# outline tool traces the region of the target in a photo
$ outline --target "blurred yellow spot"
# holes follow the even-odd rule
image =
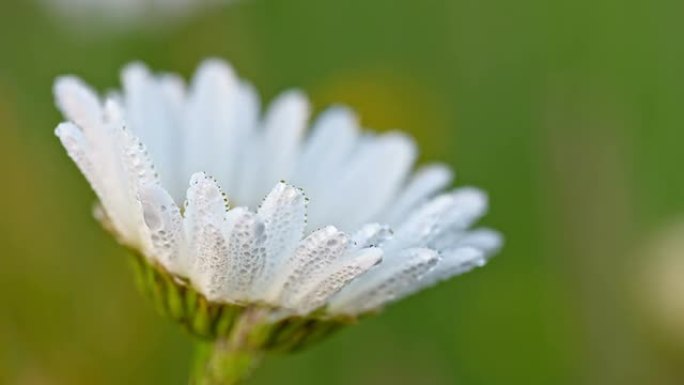
[[[638,288],[647,317],[662,336],[662,340],[671,348],[684,349],[684,220],[666,227],[657,232],[653,239],[648,245],[642,256],[643,270],[643,277]]]
[[[417,139],[423,152],[443,146],[449,147],[443,142],[449,126],[444,100],[423,82],[408,75],[389,68],[347,72],[335,74],[312,91],[312,98],[318,111],[335,104],[343,104],[356,111],[364,127],[379,131],[387,131],[396,129],[409,133]]]

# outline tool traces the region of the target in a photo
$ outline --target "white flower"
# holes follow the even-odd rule
[[[68,76],[57,79],[54,90],[58,106],[68,121],[59,125],[55,132],[96,193],[107,221],[122,243],[140,251],[150,261],[187,280],[211,302],[239,304],[261,303],[286,314],[305,315],[324,306],[329,315],[353,315],[374,310],[417,291],[481,265],[501,245],[500,235],[490,229],[469,229],[487,208],[486,195],[472,187],[443,192],[452,180],[452,172],[444,165],[427,165],[412,174],[416,151],[413,140],[398,132],[379,134],[361,132],[356,116],[344,107],[333,107],[320,114],[309,133],[305,132],[310,108],[303,93],[289,90],[276,99],[261,117],[259,98],[251,86],[238,78],[227,64],[217,60],[203,62],[188,89],[175,75],[152,75],[142,64],[131,64],[122,71],[123,90],[101,99],[79,79]]]
[[[74,27],[73,22],[83,25],[102,27],[103,23],[107,26],[114,27],[118,26],[126,28],[133,26],[159,26],[184,19],[206,8],[228,3],[236,0],[39,0],[57,15],[68,21],[67,26]]]

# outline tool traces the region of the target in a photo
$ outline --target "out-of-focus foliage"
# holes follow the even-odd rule
[[[492,209],[486,223],[504,232],[508,244],[489,266],[411,298],[301,354],[269,358],[253,384],[679,384],[684,382],[684,351],[671,330],[661,319],[674,312],[652,306],[680,306],[684,291],[651,301],[661,290],[647,290],[667,268],[649,266],[661,228],[684,213],[684,108],[684,25],[681,20],[684,3],[665,1],[584,0],[555,2],[532,0],[377,1],[251,0],[205,12],[168,28],[88,32],[67,26],[36,1],[6,0],[0,2],[0,250],[0,384],[184,384],[191,354],[190,339],[178,328],[161,318],[135,289],[124,252],[89,215],[94,197],[51,133],[60,118],[52,104],[51,83],[56,74],[77,73],[101,89],[116,87],[120,66],[136,58],[154,67],[188,74],[203,57],[218,56],[231,60],[241,75],[254,81],[266,100],[292,85],[306,90],[317,108],[339,101],[358,109],[366,125],[383,130],[400,127],[418,138],[424,160],[443,160],[457,168],[458,184],[475,184],[491,192]],[[671,250],[684,259],[684,249]]]

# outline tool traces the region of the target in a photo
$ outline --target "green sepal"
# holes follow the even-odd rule
[[[238,331],[251,350],[289,352],[301,349],[323,339],[344,326],[354,322],[354,319],[334,318],[327,316],[324,309],[319,309],[305,317],[295,316],[274,320],[268,317],[272,310],[264,305],[243,306],[209,301],[187,282],[172,275],[159,265],[152,263],[138,253],[133,253],[132,264],[137,283],[142,292],[151,299],[159,313],[179,323],[191,334],[203,340],[210,341],[228,337],[236,333],[236,327],[249,329]]]

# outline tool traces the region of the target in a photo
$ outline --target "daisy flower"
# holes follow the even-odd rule
[[[204,10],[236,1],[237,0],[39,0],[54,14],[67,21],[66,27],[76,27],[75,23],[81,26],[92,27],[97,26],[99,30],[103,27],[157,27],[181,21]]]
[[[67,120],[56,128],[57,136],[100,200],[95,215],[137,258],[141,281],[165,311],[196,334],[214,339],[246,332],[255,338],[251,346],[261,350],[298,348],[333,329],[423,289],[484,264],[501,245],[501,235],[490,229],[470,227],[486,212],[487,198],[482,191],[468,186],[446,191],[452,180],[452,171],[442,164],[429,164],[413,170],[417,152],[414,140],[401,132],[376,133],[362,131],[357,117],[350,109],[334,105],[316,117],[308,131],[310,107],[304,94],[296,90],[283,92],[261,113],[259,97],[251,85],[238,77],[227,63],[209,59],[200,65],[189,86],[173,74],[152,74],[142,63],[129,64],[122,72],[122,89],[101,97],[78,78],[69,75],[56,79],[54,90],[57,105]]]

